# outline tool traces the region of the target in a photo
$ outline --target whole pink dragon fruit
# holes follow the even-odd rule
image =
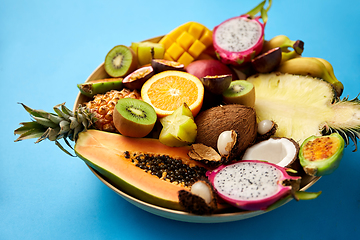
[[[209,180],[220,197],[230,204],[245,210],[265,210],[272,204],[298,190],[301,178],[288,175],[284,168],[271,163],[255,160],[244,160],[228,165],[223,165],[207,174]]]
[[[269,9],[271,5],[271,0],[266,10],[263,8],[266,1],[265,0],[246,14],[228,19],[223,22],[214,28],[213,33],[213,45],[217,56],[221,62],[237,66],[250,61],[261,52],[264,41],[264,29],[267,19],[267,15],[266,13]],[[254,17],[260,10],[261,12],[261,16]],[[259,18],[262,18],[264,23],[259,22]]]

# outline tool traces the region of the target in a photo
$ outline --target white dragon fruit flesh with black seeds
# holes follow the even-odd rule
[[[266,210],[267,207],[284,197],[290,195],[292,191],[297,191],[299,185],[300,177],[289,176],[283,168],[271,163],[255,160],[244,160],[228,165],[224,165],[212,171],[207,173],[208,178],[219,196],[220,197],[229,203],[239,208],[246,210]]]
[[[256,18],[251,18],[247,15],[243,15],[241,16],[232,18],[225,21],[219,25],[214,28],[213,35],[213,45],[216,53],[219,59],[225,64],[240,65],[246,62],[248,62],[261,52],[263,46],[264,40],[264,25]]]
[[[244,63],[249,62],[261,52],[264,42],[264,30],[267,20],[267,13],[271,6],[272,1],[269,1],[268,7],[264,8],[266,1],[265,0],[247,13],[240,16],[234,17],[226,20],[214,28],[213,33],[213,45],[217,56],[222,63],[238,66]],[[260,12],[261,16],[254,16]],[[258,20],[262,17],[263,23]]]
[[[215,36],[215,40],[218,46],[220,46],[225,50],[231,52],[241,52],[246,50],[252,47],[260,40],[261,34],[262,29],[260,25],[256,22],[250,20],[246,18],[234,18],[234,19],[227,21],[222,24],[218,26],[217,33]]]

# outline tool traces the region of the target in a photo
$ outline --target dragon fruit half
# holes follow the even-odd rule
[[[246,14],[228,19],[223,22],[214,28],[213,33],[213,45],[217,56],[221,62],[237,66],[250,61],[261,52],[264,41],[264,29],[267,19],[267,12],[271,5],[271,1],[269,1],[269,5],[266,10],[263,8],[266,1],[265,0]],[[261,16],[254,17],[260,10]],[[259,18],[262,18],[264,23],[259,22]]]
[[[244,160],[228,165],[223,165],[216,169],[207,173],[208,178],[216,191],[219,197],[223,199],[230,204],[245,210],[266,210],[271,205],[281,199],[290,195],[299,189],[299,186],[301,177],[293,176],[288,175],[284,168],[271,163],[255,160]]]

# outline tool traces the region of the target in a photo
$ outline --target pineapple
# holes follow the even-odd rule
[[[72,148],[68,140],[75,141],[80,132],[85,131],[89,128],[93,128],[105,131],[116,132],[113,122],[112,113],[118,99],[127,97],[141,99],[139,92],[135,90],[133,91],[126,89],[120,91],[112,90],[104,94],[97,94],[92,101],[88,102],[83,106],[79,105],[75,112],[74,112],[67,108],[64,103],[56,105],[54,108],[55,114],[46,112],[42,110],[35,110],[21,103],[21,104],[25,109],[33,117],[34,121],[20,123],[22,126],[16,129],[13,133],[20,135],[15,141],[15,142],[27,139],[38,138],[35,144],[47,139],[54,141],[57,146],[66,153],[72,156],[74,156],[62,146],[58,140],[63,139],[68,146]]]
[[[47,139],[54,141],[59,148],[68,154],[72,156],[59,142],[58,139],[63,139],[71,149],[71,146],[67,139],[75,141],[79,133],[91,127],[96,120],[91,112],[89,112],[87,108],[79,105],[77,110],[74,112],[67,108],[64,103],[56,105],[54,108],[55,114],[46,112],[42,110],[35,110],[21,103],[25,110],[30,113],[34,120],[31,122],[24,122],[20,123],[22,126],[16,129],[13,133],[21,135],[14,142],[32,138],[38,138],[35,144]]]
[[[112,90],[104,94],[99,94],[95,95],[92,101],[86,103],[86,107],[92,112],[97,120],[95,123],[95,128],[104,131],[113,132],[117,132],[117,131],[113,123],[113,111],[116,104],[119,99],[124,98],[130,98],[141,99],[140,93],[136,90],[131,91],[131,90],[125,88],[120,91]]]
[[[347,146],[351,138],[355,145],[355,152],[357,149],[357,141],[360,137],[360,102],[357,97],[351,100],[347,98],[342,99],[336,98],[332,86],[328,83],[319,79],[306,76],[302,76],[287,74],[271,73],[251,76],[247,80],[254,84],[256,96],[255,104],[255,108],[259,122],[266,119],[274,121],[278,126],[275,136],[292,138],[300,144],[308,137],[326,135],[337,131],[344,139]]]

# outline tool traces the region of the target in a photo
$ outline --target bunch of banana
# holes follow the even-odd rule
[[[327,61],[325,59],[312,57],[299,57],[295,58],[282,62],[276,70],[276,71],[280,72],[301,75],[308,75],[313,77],[320,78],[330,83],[334,88],[336,92],[337,97],[340,97],[343,91],[344,87],[342,83],[335,77],[332,65]]]
[[[288,37],[284,35],[278,35],[267,41],[265,41],[262,49],[262,53],[264,53],[270,50],[275,48],[280,47],[282,51],[282,57],[281,62],[284,62],[288,60],[293,58],[300,57],[304,49],[304,42],[300,40],[293,41]],[[290,48],[294,49],[291,51],[288,49]]]
[[[300,40],[294,41],[288,37],[284,35],[278,35],[267,41],[265,41],[262,51],[263,53],[275,48],[280,47],[282,51],[282,57],[281,62],[279,66],[275,71],[286,73],[301,75],[308,75],[314,77],[320,78],[330,83],[334,88],[336,92],[337,97],[340,97],[343,91],[344,87],[342,83],[335,77],[333,68],[331,64],[327,61],[325,59],[312,57],[300,57],[304,49],[304,42]],[[292,47],[292,51],[288,50]]]

